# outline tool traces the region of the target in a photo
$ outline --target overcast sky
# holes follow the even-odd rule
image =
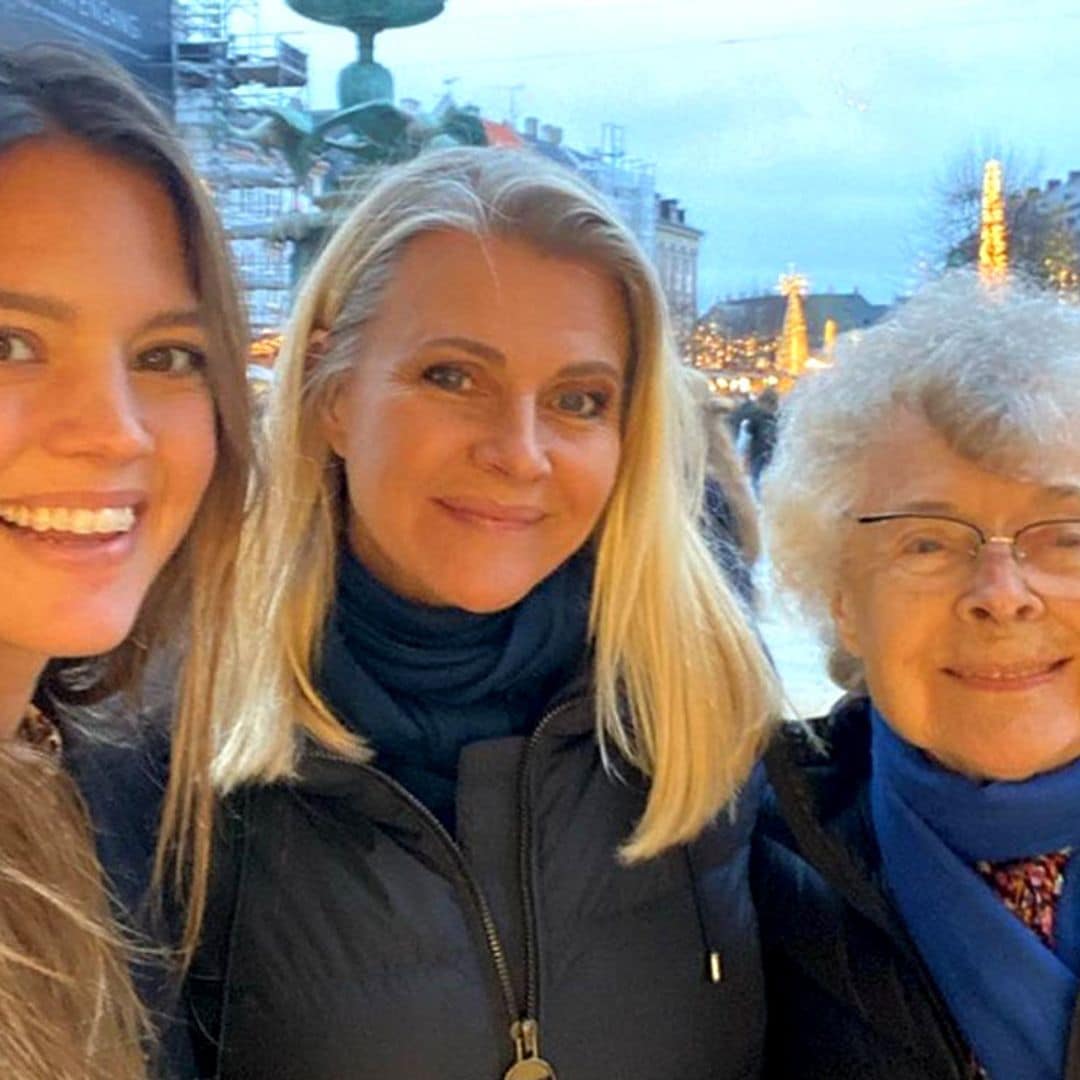
[[[980,144],[1008,146],[1034,173],[1037,183],[1080,167],[1080,4],[1066,0],[908,0],[903,10],[879,15],[867,0],[759,1],[739,5],[711,0],[448,0],[444,14],[423,26],[380,34],[375,57],[395,73],[397,95],[433,105],[450,79],[457,102],[478,104],[489,119],[533,115],[564,128],[566,141],[582,149],[599,145],[604,122],[623,126],[627,154],[655,164],[658,189],[683,201],[691,223],[704,230],[699,301],[703,307],[725,294],[770,289],[791,263],[820,291],[858,288],[873,301],[886,302],[915,283],[920,258],[931,247],[932,190],[953,159]],[[299,18],[282,0],[261,0],[260,30],[290,32],[312,55],[311,105],[326,108],[336,103],[335,73],[356,54],[350,33]]]

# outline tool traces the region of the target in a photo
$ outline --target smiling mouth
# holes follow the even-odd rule
[[[108,506],[92,509],[86,507],[36,506],[14,503],[0,503],[0,523],[11,530],[24,535],[57,542],[106,540],[130,533],[137,523],[137,511],[133,505]]]
[[[1014,686],[1023,686],[1040,681],[1055,674],[1071,661],[1069,657],[1047,661],[1030,661],[1008,664],[983,664],[968,666],[952,666],[943,669],[946,674],[964,682],[1008,688]]]
[[[447,499],[434,499],[436,504],[459,520],[487,526],[498,529],[515,530],[526,529],[538,524],[548,516],[545,512],[537,508],[520,506],[505,506],[492,503],[469,500]]]

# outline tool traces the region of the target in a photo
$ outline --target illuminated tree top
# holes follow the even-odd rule
[[[997,284],[1004,280],[1008,271],[1008,245],[1002,165],[999,161],[991,159],[985,163],[983,181],[978,263],[979,275],[984,284]]]
[[[778,289],[787,301],[786,309],[780,338],[777,361],[781,369],[795,377],[802,373],[809,357],[809,347],[806,318],[802,299],[809,291],[809,282],[806,276],[796,273],[793,269],[779,276]]]
[[[797,273],[793,270],[780,274],[777,288],[781,295],[789,298],[794,294],[801,296],[807,295],[809,291],[809,280],[805,275]]]

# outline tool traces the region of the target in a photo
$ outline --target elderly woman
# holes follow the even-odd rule
[[[202,1076],[288,1080],[545,1080],[726,1080],[757,1075],[762,1054],[763,996],[747,869],[754,798],[731,802],[750,776],[769,721],[771,682],[759,646],[696,525],[701,487],[679,427],[681,385],[655,275],[624,225],[585,184],[528,153],[466,149],[434,153],[383,175],[343,224],[308,279],[288,333],[269,417],[270,497],[254,524],[236,633],[246,688],[224,734],[217,779],[229,794],[204,947],[190,988],[205,1057]]]
[[[831,370],[805,381],[785,407],[777,456],[765,485],[766,518],[778,575],[826,631],[835,666],[852,692],[810,730],[791,726],[768,756],[778,812],[763,817],[756,855],[761,916],[770,985],[770,1075],[781,1077],[1042,1080],[1080,1076],[1080,1025],[1073,1021],[1080,961],[1080,869],[1070,858],[1080,843],[1080,410],[1080,320],[1075,309],[1015,285],[991,292],[964,277],[934,286],[854,344]]]

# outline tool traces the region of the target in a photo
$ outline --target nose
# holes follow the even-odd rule
[[[530,397],[523,397],[508,403],[503,403],[482,421],[483,427],[474,444],[473,455],[475,462],[487,470],[499,473],[510,479],[526,482],[536,481],[550,474],[551,464],[542,423],[538,419],[536,401]]]
[[[51,387],[42,407],[50,419],[44,426],[46,449],[60,456],[86,457],[118,462],[133,460],[152,452],[153,440],[145,421],[144,408],[125,362],[119,357],[105,362],[96,361],[75,365],[65,365],[62,385]]]
[[[971,621],[1006,623],[1015,620],[1026,620],[1038,617],[1045,610],[1041,596],[1030,587],[1009,545],[988,544],[983,547],[976,560],[970,587],[959,600],[962,616]]]

